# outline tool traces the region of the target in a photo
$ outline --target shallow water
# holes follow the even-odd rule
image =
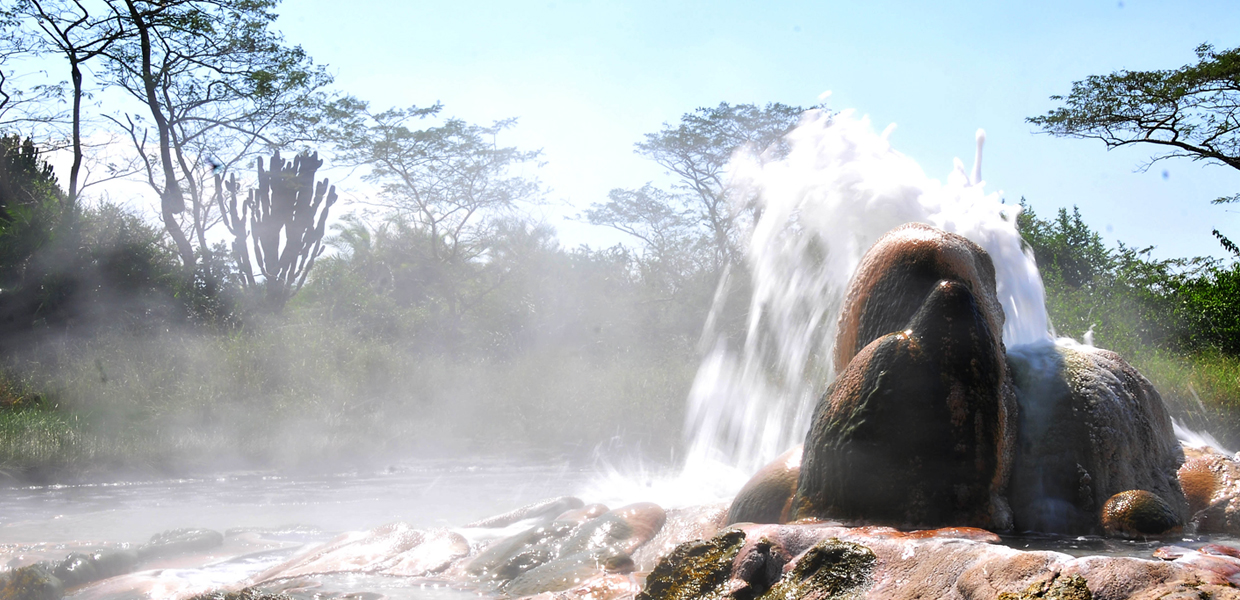
[[[1152,539],[1129,540],[1096,536],[1071,536],[1032,534],[1022,535],[1002,535],[1002,544],[1015,549],[1034,551],[1054,551],[1078,557],[1096,555],[1119,556],[1148,559],[1152,558],[1154,551],[1161,547],[1172,545],[1195,549],[1209,543],[1218,544],[1240,548],[1240,541],[1233,536],[1219,534],[1209,535],[1194,535],[1188,534]]]
[[[563,462],[534,463],[526,461],[491,458],[411,461],[377,471],[360,471],[320,475],[286,475],[256,472],[225,474],[217,477],[25,487],[0,490],[0,543],[58,543],[85,540],[141,544],[157,533],[173,528],[198,527],[223,531],[240,528],[287,528],[296,524],[330,532],[366,529],[399,519],[417,527],[458,525],[546,498],[577,493],[590,479],[593,471]]]
[[[139,566],[144,571],[73,590],[69,598],[157,598],[173,590],[210,589],[231,585],[287,560],[296,550],[325,542],[340,532],[370,529],[393,521],[404,521],[418,528],[456,526],[554,496],[580,494],[597,476],[596,471],[566,462],[494,458],[406,461],[380,470],[311,475],[289,475],[265,472],[232,473],[211,477],[19,487],[0,491],[0,569],[48,559],[57,560],[75,550],[145,544],[154,534],[177,528],[206,528],[226,533],[225,547],[204,554]],[[315,580],[313,594],[330,596],[332,592],[379,592],[390,598],[453,598],[478,594],[431,583],[410,584],[409,580],[341,575]]]

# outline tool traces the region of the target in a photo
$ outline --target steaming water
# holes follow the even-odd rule
[[[594,469],[547,460],[459,459],[401,463],[383,470],[317,475],[284,475],[269,473],[238,473],[214,477],[11,488],[0,494],[0,570],[44,559],[60,560],[71,550],[144,544],[155,533],[177,528],[198,527],[224,532],[248,529],[267,531],[263,539],[283,542],[257,554],[241,545],[212,554],[230,558],[188,557],[183,563],[142,566],[159,570],[74,592],[73,598],[166,597],[158,589],[180,589],[182,585],[204,590],[232,585],[285,560],[298,548],[327,541],[339,532],[369,529],[393,521],[404,521],[418,528],[452,527],[551,497],[584,494],[596,477]],[[342,575],[318,584],[344,592],[383,589],[389,597],[427,599],[477,597],[475,593],[430,584],[410,586],[409,581]],[[627,497],[614,493],[609,501],[619,504],[636,501],[643,490],[631,489]],[[459,530],[469,538],[481,541],[477,534],[497,535],[495,531]],[[147,589],[146,596],[136,595],[129,586]]]
[[[748,474],[804,439],[813,407],[833,378],[829,359],[844,292],[865,251],[884,233],[907,222],[924,222],[961,235],[984,247],[995,263],[998,295],[1006,316],[1003,338],[1008,347],[1051,339],[1042,283],[1031,253],[1026,252],[1014,225],[1019,206],[1005,205],[996,193],[987,194],[979,172],[983,134],[979,129],[973,177],[969,177],[958,159],[945,184],[926,176],[914,161],[894,150],[888,140],[893,128],[875,134],[868,119],[847,111],[834,115],[811,110],[788,138],[792,150],[782,159],[738,155],[733,164],[734,197],[759,197],[762,217],[755,223],[746,256],[753,288],[746,334],[740,345],[733,345],[720,333],[707,331],[703,339],[708,349],[691,390],[686,430],[690,443],[685,469],[689,472],[722,462]],[[711,314],[722,310],[720,299]]]
[[[311,526],[329,533],[365,529],[400,519],[420,528],[458,525],[553,496],[579,494],[592,478],[593,471],[565,463],[502,459],[459,459],[403,463],[375,472],[362,471],[321,475],[285,475],[269,473],[239,473],[214,477],[72,485],[52,485],[9,489],[0,495],[0,543],[66,542],[78,540],[143,543],[156,533],[180,527],[200,527],[218,530],[255,527]]]

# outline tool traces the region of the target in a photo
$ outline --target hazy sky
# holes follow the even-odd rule
[[[828,107],[868,114],[877,130],[896,122],[892,146],[917,160],[929,176],[945,179],[956,156],[971,164],[977,127],[989,133],[982,173],[990,191],[1001,191],[1010,203],[1026,197],[1043,217],[1061,206],[1079,205],[1087,222],[1108,238],[1137,246],[1156,245],[1158,257],[1224,253],[1209,233],[1215,227],[1240,240],[1240,207],[1211,206],[1208,200],[1240,191],[1240,171],[1183,160],[1158,163],[1144,173],[1135,171],[1150,155],[1143,147],[1109,152],[1101,142],[1036,135],[1024,119],[1054,107],[1049,95],[1069,92],[1071,81],[1114,71],[1174,68],[1195,60],[1194,48],[1204,41],[1223,49],[1240,45],[1240,8],[1233,0],[1157,2],[1142,0],[1007,2],[861,2],[723,2],[455,1],[451,2],[284,0],[279,25],[290,42],[303,45],[317,61],[330,65],[341,90],[372,102],[376,108],[444,103],[446,114],[481,123],[516,116],[519,125],[500,141],[544,152],[545,165],[536,171],[558,203],[543,210],[565,244],[611,245],[622,236],[564,220],[617,187],[634,187],[663,177],[660,167],[632,153],[634,142],[695,108],[726,102],[813,105],[823,91],[831,90]]]

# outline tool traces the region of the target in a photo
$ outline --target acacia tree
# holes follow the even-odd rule
[[[213,175],[255,156],[258,152],[297,143],[307,138],[306,123],[325,100],[323,89],[332,79],[298,47],[286,47],[281,36],[268,28],[277,16],[271,12],[279,0],[107,0],[107,5],[127,35],[107,48],[106,82],[119,87],[140,103],[141,109],[108,116],[132,140],[148,184],[160,196],[163,224],[175,243],[186,273],[193,273],[201,256],[204,269],[210,271],[211,257],[206,232],[221,219],[206,187]]]
[[[484,126],[449,117],[437,125],[417,129],[423,120],[438,117],[442,105],[393,109],[374,114],[366,103],[348,97],[335,103],[329,116],[333,124],[327,136],[335,142],[337,164],[367,167],[365,179],[378,185],[381,193],[369,203],[391,213],[420,233],[432,273],[426,279],[454,323],[482,297],[494,290],[499,284],[483,282],[490,235],[498,217],[505,216],[521,205],[538,201],[542,192],[538,181],[515,172],[517,168],[535,162],[541,152],[500,146],[495,138],[516,123],[511,119]]]
[[[678,178],[672,192],[662,194],[660,211],[665,213],[682,212],[708,237],[712,251],[713,270],[717,272],[740,257],[740,232],[745,214],[756,217],[756,206],[747,199],[731,198],[726,179],[726,166],[738,149],[759,153],[771,150],[780,155],[787,150],[783,137],[797,125],[804,108],[775,103],[764,105],[722,103],[714,108],[700,108],[683,116],[676,126],[665,124],[663,130],[645,135],[645,140],[636,144],[636,152],[653,160]],[[608,204],[596,204],[587,216],[593,223],[614,226],[634,216],[611,211]],[[654,214],[646,214],[631,223],[658,217]],[[622,194],[634,194],[632,190],[618,190]]]
[[[1207,43],[1196,48],[1198,62],[1174,70],[1120,71],[1107,75],[1095,75],[1073,83],[1069,95],[1050,97],[1064,105],[1027,121],[1050,135],[1101,140],[1109,148],[1133,145],[1147,145],[1160,149],[1144,167],[1163,159],[1181,157],[1240,168],[1240,47],[1218,53]],[[1213,200],[1218,203],[1240,202],[1240,194]]]

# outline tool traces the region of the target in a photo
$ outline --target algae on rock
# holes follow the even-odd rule
[[[833,538],[820,542],[805,552],[797,561],[795,566],[772,587],[760,596],[757,600],[823,600],[859,597],[869,582],[877,560],[873,551],[866,546]]]
[[[726,584],[731,574],[733,561],[744,543],[746,534],[739,529],[729,529],[708,540],[696,540],[680,544],[657,564],[647,577],[644,589],[637,595],[636,600],[695,600],[720,597],[724,595]]]
[[[999,594],[996,600],[1092,600],[1092,594],[1088,588],[1085,579],[1078,574],[1065,577],[1057,577],[1049,581],[1039,581],[1029,586],[1025,591],[1020,593],[1006,592]]]

